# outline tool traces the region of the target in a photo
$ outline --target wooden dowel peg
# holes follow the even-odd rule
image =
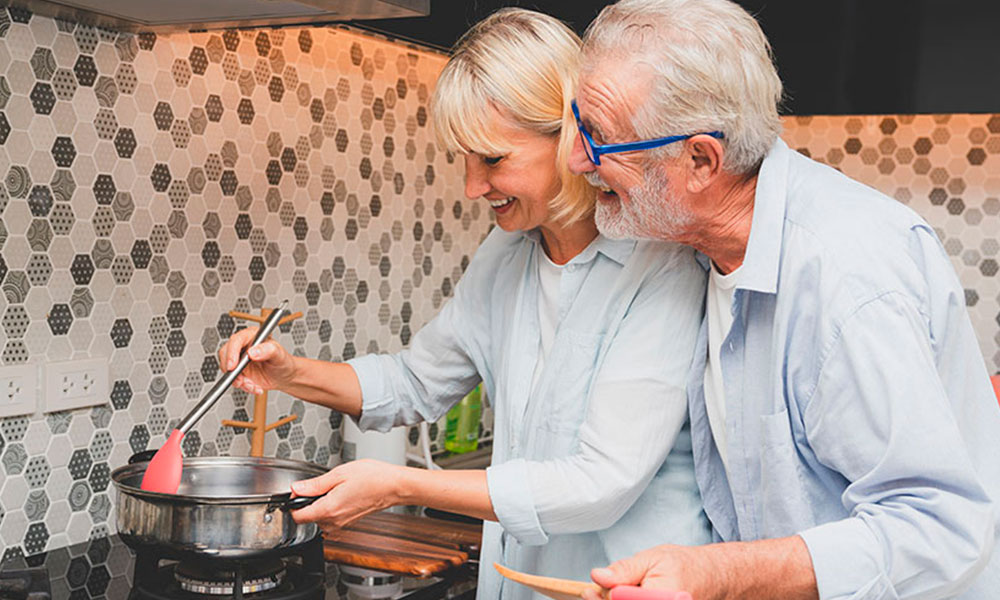
[[[290,415],[285,417],[266,426],[265,431],[270,431],[287,423],[289,423],[297,419],[297,415]]]
[[[237,311],[230,311],[228,314],[232,317],[251,321],[259,324],[265,321],[267,317],[260,317]],[[296,312],[281,318],[278,323],[280,326],[299,318],[303,316],[303,312]],[[268,310],[265,312],[269,313],[271,311]]]
[[[291,415],[268,425],[266,416],[267,404],[267,392],[254,396],[254,413],[252,422],[229,420],[223,420],[222,425],[252,430],[250,456],[261,457],[264,449],[265,433],[275,428],[295,420],[297,416]],[[270,314],[272,309],[262,309],[260,316],[233,310],[229,312],[230,317],[242,319],[259,324],[264,322]],[[296,312],[280,319],[279,325],[290,322],[303,316],[302,312]]]

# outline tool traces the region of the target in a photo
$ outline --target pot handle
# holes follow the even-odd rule
[[[323,497],[323,495],[316,496],[297,496],[286,501],[281,508],[284,510],[297,510],[310,505],[317,500]]]

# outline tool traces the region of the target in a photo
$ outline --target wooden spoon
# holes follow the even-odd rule
[[[593,590],[606,597],[607,591],[596,584],[591,582],[585,582],[527,574],[512,570],[497,563],[493,565],[501,575],[556,600],[572,600],[580,598],[585,590]]]
[[[555,600],[574,600],[582,597],[584,590],[593,590],[608,600],[692,600],[690,593],[652,588],[642,588],[634,586],[617,586],[611,590],[603,588],[594,583],[547,577],[522,573],[494,563],[494,567],[505,577],[530,588]]]

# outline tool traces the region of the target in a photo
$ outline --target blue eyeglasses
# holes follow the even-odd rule
[[[600,155],[644,150],[661,147],[699,135],[708,135],[718,139],[724,139],[724,134],[719,131],[705,132],[686,135],[677,135],[647,140],[623,143],[601,144],[594,143],[593,138],[582,123],[576,101],[572,100],[571,105],[579,132],[583,141],[584,150],[593,164],[600,165]]]

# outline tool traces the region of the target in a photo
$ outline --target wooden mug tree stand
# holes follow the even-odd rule
[[[297,415],[290,415],[267,425],[267,392],[255,396],[253,422],[223,420],[222,425],[252,430],[251,447],[250,455],[256,457],[262,457],[264,448],[264,437],[265,433],[297,419]],[[259,325],[265,321],[271,312],[271,309],[262,309],[260,316],[230,310],[229,315],[234,318],[238,318],[254,322]],[[302,312],[297,312],[280,319],[279,326],[302,317]]]

